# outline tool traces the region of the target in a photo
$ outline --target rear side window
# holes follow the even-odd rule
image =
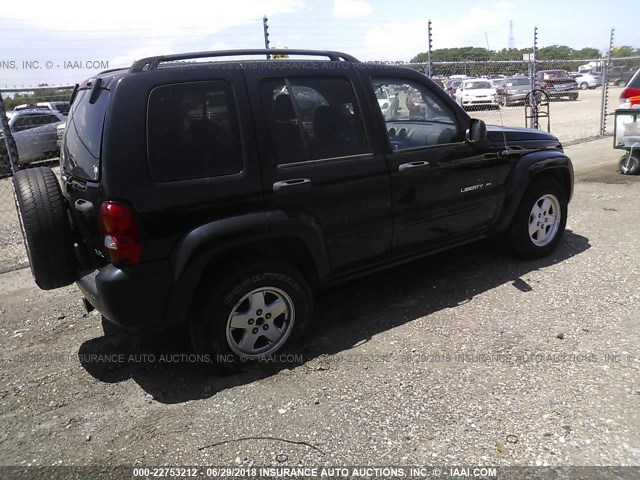
[[[156,181],[174,181],[222,176],[237,173],[242,170],[242,158],[239,131],[233,95],[229,83],[221,81],[173,84],[157,87],[150,94],[148,108],[148,150],[151,175]]]
[[[65,132],[65,153],[63,157],[63,164],[66,170],[73,175],[88,180],[95,181],[99,178],[102,135],[106,111],[110,94],[108,90],[102,90],[93,104],[88,103],[91,95],[89,89],[79,90],[67,120]]]
[[[345,78],[277,78],[263,81],[261,85],[261,95],[269,126],[278,164],[285,164],[318,159],[349,156],[369,153],[369,148],[361,115],[351,83]]]

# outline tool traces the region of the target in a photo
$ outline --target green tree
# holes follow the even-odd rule
[[[611,53],[612,57],[617,57],[615,58],[623,57],[627,57],[640,55],[640,49],[624,45],[626,46],[621,46],[612,48],[612,52]]]
[[[597,59],[602,57],[601,52],[597,49],[589,47],[586,47],[579,50],[574,50],[572,58],[577,59]]]

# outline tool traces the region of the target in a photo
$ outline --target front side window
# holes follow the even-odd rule
[[[426,86],[410,80],[391,78],[372,78],[371,82],[381,113],[385,120],[392,148],[395,151],[456,142],[461,140],[456,124],[455,114]]]
[[[159,181],[173,181],[222,176],[237,173],[242,170],[242,160],[239,131],[233,95],[229,83],[220,81],[173,84],[157,87],[150,94],[148,108],[148,149],[150,170],[153,178]]]
[[[350,156],[368,153],[369,148],[361,115],[351,83],[345,78],[279,78],[266,80],[261,83],[261,94],[278,164],[284,164],[328,158]]]

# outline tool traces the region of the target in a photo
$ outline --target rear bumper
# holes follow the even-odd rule
[[[153,330],[161,328],[169,323],[165,315],[165,308],[172,286],[172,274],[166,263],[155,263],[129,267],[125,270],[110,265],[100,270],[96,270],[80,278],[76,283],[86,300],[100,312],[105,318],[123,328],[131,330]]]

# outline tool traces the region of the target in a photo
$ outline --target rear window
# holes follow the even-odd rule
[[[70,105],[66,103],[61,103],[63,104],[59,104],[53,105],[54,108],[63,115],[68,115],[68,113],[70,109]]]
[[[173,181],[223,176],[238,173],[242,170],[242,159],[239,129],[232,90],[229,84],[223,81],[209,81],[174,84],[157,87],[150,94],[148,108],[148,144],[149,164],[152,177],[158,181]]]
[[[109,90],[102,90],[94,104],[89,103],[90,89],[79,90],[70,112],[66,125],[65,150],[63,161],[63,166],[71,175],[95,182],[99,178],[102,135],[106,110],[109,99]]]

